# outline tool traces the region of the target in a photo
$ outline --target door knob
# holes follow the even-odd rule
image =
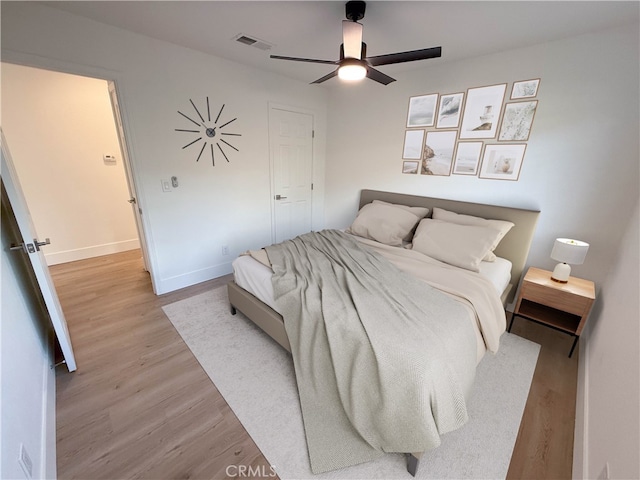
[[[278,195],[275,196],[276,201],[277,200],[286,199],[288,198],[284,196],[282,196],[278,194]]]
[[[12,243],[10,247],[9,248],[10,251],[18,251],[20,250],[25,252],[26,253],[35,253],[36,249],[33,244],[29,243],[25,244],[25,243],[16,244],[18,245]]]

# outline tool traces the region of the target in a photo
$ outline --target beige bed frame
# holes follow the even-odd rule
[[[359,208],[375,200],[412,206],[428,207],[431,213],[433,208],[437,207],[457,213],[471,215],[489,219],[512,221],[515,225],[499,244],[495,251],[497,256],[510,260],[512,264],[511,282],[502,297],[504,306],[512,301],[525,266],[539,213],[535,211],[457,201],[370,190],[361,190]],[[238,310],[250,319],[290,353],[291,349],[281,315],[232,281],[228,283],[228,294],[232,315]],[[413,475],[416,473],[421,453],[408,454],[407,470]]]

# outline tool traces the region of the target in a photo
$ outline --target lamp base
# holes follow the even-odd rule
[[[550,279],[559,283],[567,283],[570,276],[571,270],[570,264],[562,263],[558,263],[555,267]]]

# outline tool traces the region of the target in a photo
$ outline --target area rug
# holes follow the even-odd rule
[[[318,475],[311,474],[291,355],[239,312],[234,317],[230,312],[226,287],[220,287],[162,308],[247,431],[281,479],[412,479],[406,470],[406,457],[400,454],[389,454],[372,462]],[[502,337],[499,352],[495,355],[487,354],[479,364],[471,397],[468,403],[469,422],[460,429],[442,436],[442,446],[422,455],[416,479],[490,479],[505,478],[534,372],[540,346],[525,339],[506,333]]]

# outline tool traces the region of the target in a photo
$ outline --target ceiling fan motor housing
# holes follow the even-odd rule
[[[346,3],[346,19],[356,22],[364,18],[365,14],[366,5],[365,1],[355,0],[351,0]]]

